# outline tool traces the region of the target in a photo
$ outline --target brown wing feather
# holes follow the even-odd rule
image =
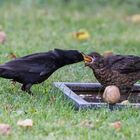
[[[121,73],[122,73],[126,74],[140,71],[140,57],[135,56],[131,55],[126,56],[118,55],[114,55],[112,56],[111,56],[107,58],[106,59],[107,64],[108,62],[108,67],[112,69],[113,70],[115,70]]]

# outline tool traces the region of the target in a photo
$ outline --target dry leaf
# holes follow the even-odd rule
[[[82,40],[80,41],[85,40],[86,40],[90,38],[90,35],[88,31],[84,30],[80,30],[80,31],[73,33],[74,38],[78,39],[76,40]]]
[[[129,101],[127,100],[125,100],[120,103],[122,104],[129,104]]]
[[[140,23],[140,14],[136,14],[131,17],[131,21],[135,23]]]
[[[113,52],[111,51],[105,51],[103,54],[104,57],[112,56],[113,54]]]
[[[32,119],[26,119],[24,120],[19,120],[17,123],[18,126],[25,127],[32,127],[33,126],[33,122]]]
[[[12,52],[8,54],[8,57],[12,59],[13,59],[17,58],[15,54]]]
[[[122,126],[121,122],[119,121],[117,121],[112,123],[109,125],[117,130],[120,130]]]
[[[13,111],[13,105],[9,104],[4,104],[5,109],[9,112]]]
[[[93,128],[94,126],[93,122],[90,120],[84,120],[86,121],[82,121],[80,124],[80,126],[88,128]]]
[[[11,133],[11,129],[10,125],[6,124],[0,124],[0,133],[4,135],[10,135]]]
[[[6,33],[2,31],[0,31],[0,43],[3,44],[5,43],[6,39]]]

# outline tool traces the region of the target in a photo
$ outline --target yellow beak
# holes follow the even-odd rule
[[[92,62],[93,58],[90,56],[83,54],[82,53],[84,60],[85,63],[89,63]]]

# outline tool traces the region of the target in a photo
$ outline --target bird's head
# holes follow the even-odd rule
[[[94,52],[91,53],[87,55],[83,54],[84,62],[85,62],[85,66],[88,66],[94,69],[96,69],[104,67],[104,61],[103,56],[98,53]]]
[[[84,60],[83,56],[79,51],[75,50],[67,50],[55,49],[54,51],[56,55],[57,53],[58,58],[57,56],[58,60],[60,58],[61,59],[61,63],[65,65],[70,64],[76,63]]]

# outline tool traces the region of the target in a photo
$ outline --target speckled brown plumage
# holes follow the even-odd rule
[[[97,53],[94,52],[85,57],[89,57],[90,58],[86,59],[85,60],[86,65],[90,67],[92,69],[95,76],[100,83],[105,87],[109,85],[115,85],[121,89],[128,88],[132,88],[135,82],[136,83],[139,79],[140,81],[140,57],[131,55],[124,56],[122,55],[110,55],[106,57],[104,57],[101,55]]]

